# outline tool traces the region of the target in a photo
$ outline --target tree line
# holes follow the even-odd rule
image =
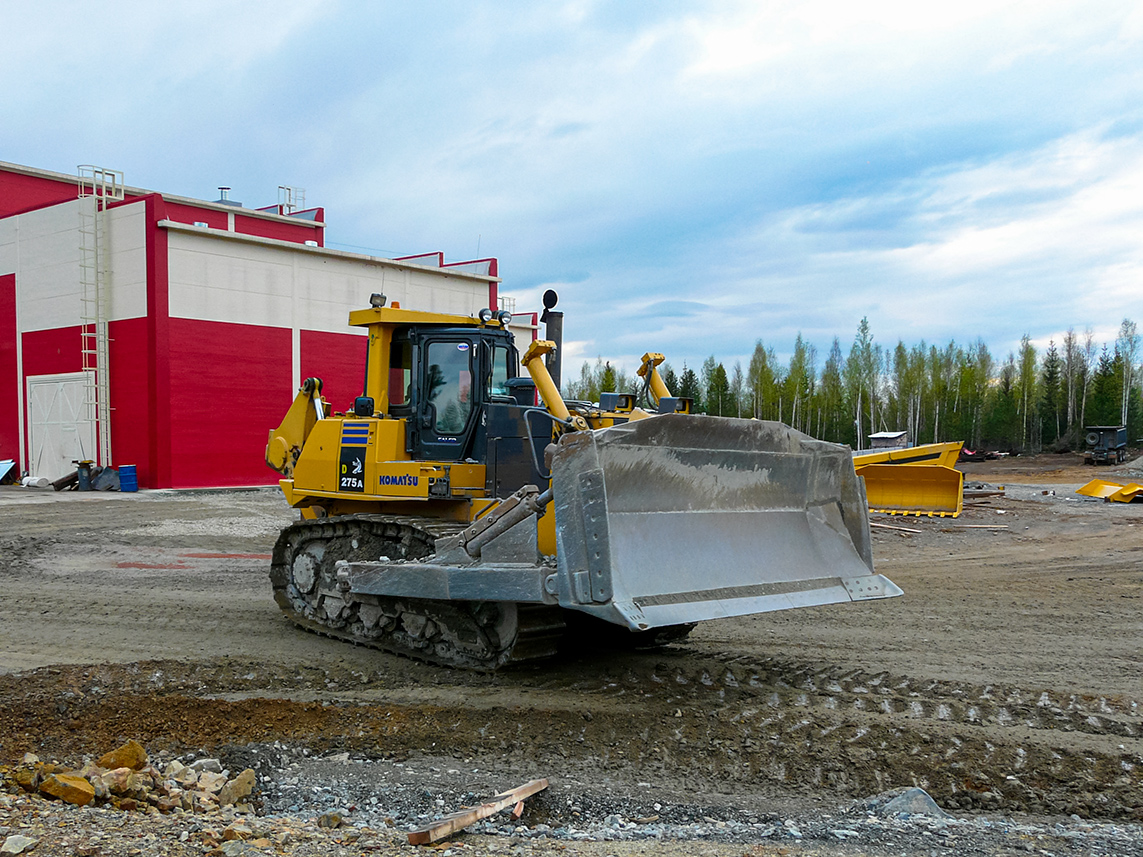
[[[696,371],[685,364],[677,371],[665,362],[659,370],[672,393],[693,399],[697,413],[781,421],[813,437],[864,449],[869,433],[906,430],[911,444],[963,440],[967,447],[1030,452],[1081,449],[1088,425],[1127,425],[1129,442],[1143,436],[1143,406],[1140,337],[1133,321],[1124,318],[1114,343],[1097,343],[1090,328],[1081,334],[1070,328],[1058,344],[1053,340],[1040,352],[1025,334],[1017,351],[998,361],[980,338],[964,347],[952,341],[943,346],[920,342],[908,347],[901,339],[891,349],[875,342],[867,317],[862,319],[847,354],[836,336],[823,362],[799,332],[788,362],[778,361],[773,347],[759,339],[745,368],[739,360],[729,369],[712,354]],[[603,360],[583,363],[578,380],[565,381],[565,398],[598,402],[600,392],[638,392],[643,380]]]

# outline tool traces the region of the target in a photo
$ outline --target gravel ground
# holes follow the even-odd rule
[[[1143,837],[1137,825],[1086,822],[1077,818],[1050,821],[985,815],[957,817],[930,805],[917,812],[893,812],[887,802],[902,790],[824,809],[806,805],[794,811],[777,813],[737,806],[732,796],[717,804],[689,803],[674,796],[607,793],[572,780],[564,780],[528,800],[522,817],[515,821],[505,811],[433,847],[445,855],[663,854],[676,855],[993,855],[1026,854],[1126,857],[1143,854]],[[497,778],[493,772],[469,767],[471,761],[432,757],[400,762],[355,758],[346,752],[318,758],[277,743],[230,753],[261,768],[259,814],[246,816],[229,808],[207,815],[148,815],[102,807],[73,807],[24,794],[0,794],[1,853],[69,854],[126,857],[130,855],[352,855],[409,853],[418,849],[406,843],[405,832],[458,807],[478,804],[492,794],[483,784]]]

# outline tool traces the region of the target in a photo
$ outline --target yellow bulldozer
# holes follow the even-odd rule
[[[282,475],[280,487],[301,518],[281,533],[273,552],[271,577],[275,600],[292,622],[314,631],[439,664],[485,670],[552,655],[569,639],[605,640],[607,646],[652,646],[683,638],[697,622],[804,606],[899,596],[895,584],[874,571],[863,482],[856,477],[848,447],[817,441],[780,423],[694,415],[689,400],[672,396],[657,370],[663,355],[648,352],[639,370],[640,391],[602,394],[599,402],[564,401],[546,364],[558,343],[534,340],[520,358],[506,312],[483,310],[475,317],[424,312],[392,306],[375,294],[369,308],[350,312],[350,324],[369,329],[364,391],[347,414],[331,414],[319,379],[307,378],[279,427],[270,432],[265,460]]]

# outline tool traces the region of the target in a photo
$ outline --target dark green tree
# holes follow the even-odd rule
[[[982,437],[986,445],[1008,451],[1018,449],[1021,431],[1021,421],[1019,411],[1018,371],[1014,354],[1010,354],[1001,369],[999,381],[985,402]]]
[[[702,390],[695,372],[687,367],[684,361],[683,368],[679,381],[679,387],[676,395],[681,397],[692,398],[696,412],[703,412],[702,408],[703,402]]]
[[[1091,394],[1086,413],[1088,425],[1118,425],[1121,413],[1122,361],[1117,355],[1113,356],[1105,345],[1099,356],[1091,387]]]
[[[736,416],[736,408],[725,368],[722,363],[717,363],[710,372],[706,390],[705,405],[705,413],[720,416]]]
[[[600,392],[616,392],[616,372],[608,361],[605,365],[600,384]]]
[[[1041,369],[1039,410],[1042,428],[1042,441],[1045,447],[1057,448],[1062,451],[1058,445],[1066,429],[1066,400],[1065,391],[1062,385],[1063,361],[1053,339],[1045,353]]]

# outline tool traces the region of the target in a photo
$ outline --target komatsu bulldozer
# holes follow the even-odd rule
[[[657,370],[664,356],[648,352],[639,370],[641,391],[603,394],[599,403],[564,401],[546,364],[557,343],[539,339],[519,357],[507,313],[483,310],[475,317],[405,310],[374,295],[370,308],[350,312],[350,324],[369,329],[364,391],[348,414],[330,414],[319,378],[306,379],[280,426],[270,432],[265,460],[282,475],[281,489],[301,518],[281,533],[273,552],[271,578],[276,601],[292,622],[314,631],[435,663],[484,670],[553,655],[572,632],[611,645],[657,645],[682,638],[700,621],[813,605],[899,596],[901,590],[873,569],[865,493],[846,447],[818,441],[779,423],[692,414],[689,400],[672,396]]]

